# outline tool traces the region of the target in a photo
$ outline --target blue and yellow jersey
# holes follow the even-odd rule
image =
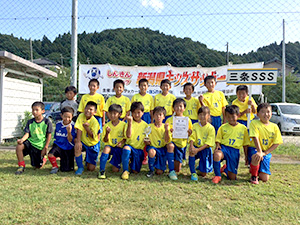
[[[183,115],[188,117],[192,120],[198,120],[198,111],[201,106],[201,105],[198,99],[193,97],[192,98],[188,100],[184,98],[184,99],[186,103],[186,107],[184,112]]]
[[[122,95],[122,96],[118,98],[115,96],[110,97],[107,101],[104,108],[104,111],[108,112],[109,107],[113,104],[117,104],[121,105],[122,109],[122,113],[121,118],[123,118],[125,117],[127,112],[130,111],[131,103],[128,97]]]
[[[228,103],[225,97],[223,92],[219,91],[214,91],[213,93],[211,92],[207,92],[203,94],[204,99],[203,101],[204,105],[209,107],[211,116],[221,116],[222,114],[222,108],[229,104]]]
[[[173,101],[177,98],[174,95],[169,93],[165,96],[164,96],[160,93],[161,94],[157,94],[154,99],[154,107],[160,106],[165,108],[166,110],[166,116],[168,116],[172,115],[173,111],[172,107],[173,105]]]
[[[213,147],[215,144],[215,128],[209,123],[208,122],[205,126],[201,126],[199,123],[195,123],[194,125],[193,123],[193,130],[192,134],[189,138],[190,141],[193,141],[193,145],[198,148],[206,144],[210,147]]]
[[[139,123],[133,120],[132,122],[131,133],[131,137],[126,139],[126,144],[130,145],[131,146],[136,149],[144,149],[145,145],[144,141],[145,135],[144,131],[149,125],[144,121],[143,120]],[[128,124],[126,124],[126,129],[127,131]]]
[[[97,110],[95,114],[95,116],[103,117],[103,112],[105,104],[105,100],[103,96],[100,94],[97,93],[93,95],[87,94],[83,95],[80,102],[78,107],[78,111],[83,113],[86,105],[89,101],[92,101],[96,103],[97,105]]]
[[[187,139],[178,139],[172,138],[172,141],[177,147],[182,148],[186,147],[187,145]],[[166,120],[166,123],[169,123],[169,129],[172,129],[173,127],[173,120],[174,116],[171,117]],[[191,129],[192,131],[193,127],[191,120],[189,119],[188,129]]]
[[[119,143],[117,142],[123,141],[121,140],[126,139],[126,123],[122,121],[118,121],[120,122],[115,126],[113,125],[111,121],[107,123],[106,123],[103,128],[103,132],[102,136],[104,144],[107,145],[114,147]],[[109,127],[111,128],[110,134],[109,132],[108,137],[108,142],[104,142],[104,138],[106,134],[106,128]]]
[[[84,113],[81,113],[78,117],[75,124],[75,128],[81,131],[82,131],[81,140],[86,146],[92,146],[96,145],[99,141],[98,135],[100,132],[100,126],[97,119],[93,116],[88,120],[87,121],[86,117]],[[89,123],[89,127],[91,130],[93,134],[93,137],[90,137],[87,133],[86,129],[83,126],[84,123]]]
[[[167,143],[166,143],[164,138],[165,136],[165,130],[164,125],[163,123],[160,127],[156,127],[154,123],[149,124],[149,125],[151,128],[151,134],[150,132],[149,136],[151,143],[150,145],[156,148],[160,148],[165,147]],[[169,131],[169,135],[170,141],[169,141],[170,143],[171,139],[170,133]]]
[[[281,134],[279,129],[277,125],[271,122],[270,121],[267,125],[263,123],[259,120],[254,120],[250,123],[249,136],[252,137],[258,137],[259,141],[262,151],[265,151],[269,149],[272,145],[277,144],[282,144],[283,142]],[[253,140],[252,139],[250,146],[255,148],[255,145]]]
[[[216,139],[216,143],[217,142],[226,146],[232,147],[236,149],[240,149],[244,146],[248,146],[250,143],[248,132],[246,126],[243,125],[239,123],[235,126],[233,126],[228,123],[221,125],[217,133]]]
[[[232,105],[235,105],[239,107],[239,109],[240,113],[246,110],[248,107],[249,96],[247,96],[244,102],[242,102],[237,99],[235,99],[232,103]],[[239,116],[239,120],[242,120],[247,121],[247,114],[245,114],[240,117]],[[253,103],[255,107],[256,109],[257,107],[257,105],[254,99],[252,97],[251,100]],[[255,116],[254,115],[251,111],[250,118],[250,120],[253,120]]]
[[[134,102],[142,102],[142,103],[144,107],[144,113],[149,112],[154,109],[154,104],[153,97],[149,94],[144,95],[146,96],[142,96],[139,92],[138,94],[136,94],[132,97],[131,102],[131,103]]]

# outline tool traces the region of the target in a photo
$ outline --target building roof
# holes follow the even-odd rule
[[[274,58],[264,63],[265,65],[275,62],[281,65],[282,65],[282,60],[281,60],[276,57],[274,57]],[[286,67],[294,68],[295,67],[291,64],[286,62]]]

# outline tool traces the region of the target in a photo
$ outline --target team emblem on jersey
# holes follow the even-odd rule
[[[239,132],[238,135],[237,139],[243,140],[244,135],[243,132]]]

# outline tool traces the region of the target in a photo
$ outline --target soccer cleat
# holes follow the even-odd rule
[[[256,176],[252,176],[250,180],[251,183],[254,184],[259,184],[258,177]]]
[[[185,167],[187,165],[186,160],[182,160],[182,166]]]
[[[154,171],[149,171],[146,175],[146,177],[151,178],[154,176]]]
[[[98,175],[98,179],[106,179],[105,171],[100,171]]]
[[[191,176],[191,180],[194,181],[198,181],[198,177],[197,173],[192,173]]]
[[[25,168],[26,167],[20,166],[15,173],[15,175],[20,175],[24,172]]]
[[[213,176],[212,182],[216,184],[218,184],[221,180],[221,176],[215,176],[214,178]]]
[[[121,176],[122,179],[124,180],[128,180],[129,178],[129,174],[130,174],[127,170],[123,172]]]
[[[50,174],[56,174],[57,173],[59,169],[57,167],[53,167],[50,172]]]
[[[75,171],[75,175],[81,176],[84,170],[84,168],[78,168],[76,172]]]
[[[171,180],[177,180],[178,179],[177,176],[176,172],[173,170],[169,172],[169,175],[168,175]]]

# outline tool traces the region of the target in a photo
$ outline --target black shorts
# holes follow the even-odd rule
[[[29,155],[31,159],[31,164],[33,167],[40,168],[43,164],[43,157],[41,155],[42,150],[40,150],[34,147],[30,142],[30,141],[27,140],[23,142],[24,145],[23,156]]]
[[[48,154],[52,154],[56,157],[60,157],[60,171],[63,172],[73,171],[74,169],[74,149],[68,150],[64,150],[60,148],[60,147],[55,144],[53,144],[53,146],[51,150],[50,150]]]

